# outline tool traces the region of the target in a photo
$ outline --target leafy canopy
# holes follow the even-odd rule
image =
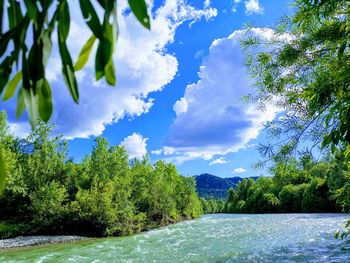
[[[275,37],[270,41],[257,37],[248,37],[242,42],[246,52],[246,64],[249,72],[255,81],[256,93],[250,95],[249,99],[256,101],[263,107],[268,103],[275,103],[282,111],[281,116],[272,122],[267,123],[267,134],[274,140],[266,145],[261,145],[259,149],[262,155],[273,162],[274,170],[286,171],[289,167],[291,157],[297,155],[306,156],[312,152],[314,148],[331,150],[334,155],[340,150],[345,159],[350,157],[350,39],[350,0],[294,0],[295,14],[291,17],[284,17],[275,32]],[[301,205],[291,205],[290,200],[302,200],[301,206],[313,204],[324,208],[325,201],[320,202],[317,197],[329,187],[333,190],[333,197],[344,211],[349,211],[348,161],[346,167],[342,174],[337,174],[337,170],[333,171],[335,175],[330,185],[324,180],[328,178],[319,178],[310,182],[309,187],[302,183],[298,186],[286,185],[279,195],[281,207],[286,206],[293,210],[299,210]],[[344,238],[350,233],[348,221],[346,226],[348,230],[339,235]],[[306,151],[299,149],[305,146],[304,141],[312,147]],[[341,181],[344,176],[348,179],[340,184],[334,182]],[[266,161],[259,164],[263,166]]]
[[[246,61],[249,72],[255,81],[256,93],[251,95],[250,99],[259,102],[262,107],[267,103],[275,103],[283,110],[284,115],[267,124],[267,132],[273,139],[273,143],[260,146],[261,153],[278,161],[284,156],[298,153],[298,142],[311,141],[311,147],[331,147],[334,153],[336,146],[350,143],[350,48],[350,1],[346,0],[341,1],[335,0],[320,1],[308,0],[296,0],[294,4],[296,12],[294,16],[283,18],[275,33],[275,38],[269,42],[265,39],[249,37],[242,41],[247,54]]]
[[[67,234],[99,236],[125,235],[135,233],[187,219],[196,218],[202,214],[202,204],[195,190],[195,179],[181,176],[174,165],[160,161],[152,165],[146,156],[142,161],[136,160],[130,162],[127,152],[123,146],[111,146],[105,138],[96,138],[92,152],[85,157],[80,163],[75,163],[68,158],[68,146],[61,136],[53,138],[50,133],[53,125],[40,121],[27,138],[19,139],[10,134],[6,119],[6,115],[3,110],[0,114],[0,147],[2,156],[6,161],[8,174],[6,180],[6,185],[1,181],[0,185],[4,190],[0,197],[0,238],[22,235],[45,234]],[[2,229],[1,222],[23,226],[19,229]]]

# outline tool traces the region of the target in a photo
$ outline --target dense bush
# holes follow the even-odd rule
[[[285,212],[290,213],[307,212],[311,213],[318,212],[349,212],[350,202],[350,175],[350,156],[346,157],[343,151],[339,150],[335,155],[331,154],[324,160],[319,162],[313,161],[312,158],[306,158],[302,157],[300,161],[294,159],[289,160],[285,163],[277,163],[272,170],[273,176],[269,177],[261,177],[255,181],[251,179],[245,179],[239,183],[235,189],[230,189],[225,205],[224,211],[231,213],[264,213]]]
[[[225,203],[222,199],[218,199],[210,198],[211,199],[200,198],[202,205],[204,214],[209,214],[220,213],[224,212]]]
[[[86,156],[81,163],[75,163],[67,158],[67,143],[60,137],[50,138],[51,126],[40,122],[26,139],[14,138],[8,131],[6,120],[6,115],[3,111],[0,115],[0,146],[3,151],[9,171],[6,188],[0,199],[0,220],[17,224],[26,225],[24,234],[74,234],[96,236],[125,235],[186,219],[195,218],[202,214],[202,205],[195,191],[195,179],[180,176],[174,165],[159,161],[152,165],[146,157],[141,161],[137,160],[129,161],[127,153],[123,147],[117,146],[110,146],[104,138],[97,138],[92,153]],[[10,236],[9,227],[2,227],[7,231],[0,231],[6,233],[6,237]]]

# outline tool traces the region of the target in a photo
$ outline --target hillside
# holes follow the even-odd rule
[[[227,196],[227,190],[233,187],[234,188],[238,182],[239,182],[244,179],[240,177],[222,178],[214,175],[208,174],[202,174],[195,177],[196,179],[196,189],[200,197],[207,198],[225,199]],[[258,177],[252,177],[251,178],[255,179]]]

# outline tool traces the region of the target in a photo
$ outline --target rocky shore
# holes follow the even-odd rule
[[[86,237],[74,236],[20,236],[15,238],[5,239],[0,240],[0,250],[4,249],[17,248],[32,246],[50,244],[63,243],[77,241],[84,240],[88,239]]]

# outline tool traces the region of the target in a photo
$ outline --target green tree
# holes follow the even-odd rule
[[[281,205],[281,211],[284,212],[311,212],[307,210],[303,210],[303,208],[309,208],[307,207],[302,207],[302,204],[304,196],[305,191],[309,186],[308,184],[304,184],[296,185],[289,184],[284,186],[283,187],[279,193],[278,197],[279,197]]]
[[[321,146],[325,147],[329,146],[333,148],[350,142],[350,122],[348,117],[350,112],[349,75],[350,65],[349,61],[350,21],[348,14],[350,10],[349,1],[342,1],[332,0],[326,1],[296,0],[294,4],[296,13],[291,17],[282,18],[282,23],[275,29],[275,37],[271,41],[258,37],[248,37],[242,41],[247,53],[247,61],[248,70],[255,81],[256,93],[249,98],[253,100],[259,102],[262,107],[268,103],[276,104],[284,110],[284,116],[266,124],[269,133],[275,142],[261,147],[261,152],[267,156],[275,159],[285,155],[296,154],[302,150],[298,147],[298,143],[307,140],[311,141],[311,147]],[[268,48],[264,49],[266,43]]]
[[[80,163],[74,163],[72,159],[67,159],[67,143],[60,137],[52,137],[50,133],[53,125],[40,121],[27,138],[20,140],[9,134],[5,111],[0,116],[0,148],[4,151],[9,173],[3,194],[0,198],[0,221],[5,220],[7,225],[15,224],[12,233],[7,226],[3,233],[0,228],[0,238],[21,234],[74,234],[94,236],[102,236],[125,235],[142,231],[182,220],[195,218],[201,215],[203,211],[201,203],[195,190],[195,179],[181,176],[174,165],[160,161],[153,165],[149,162],[147,156],[141,161],[135,160],[130,162],[125,147],[111,146],[105,138],[97,138],[91,154],[87,155]],[[211,207],[217,206],[215,202],[210,202]]]
[[[248,98],[259,103],[263,107],[268,103],[274,103],[284,110],[284,116],[266,124],[268,134],[273,138],[273,142],[259,147],[263,156],[278,162],[285,160],[285,156],[292,156],[304,151],[303,146],[300,142],[308,141],[312,149],[319,146],[321,149],[330,148],[334,154],[338,148],[345,148],[344,154],[349,156],[350,150],[350,95],[349,90],[350,86],[350,48],[350,2],[346,0],[342,1],[332,0],[323,1],[305,0],[294,0],[295,14],[291,17],[285,17],[275,31],[275,37],[270,41],[257,37],[248,37],[242,41],[247,55],[246,62],[248,70],[254,80],[257,92]],[[306,193],[304,205],[310,208],[311,204],[305,205],[308,199],[313,200],[313,193],[325,184],[318,179],[314,179],[310,184]],[[268,48],[263,47],[267,44]]]

